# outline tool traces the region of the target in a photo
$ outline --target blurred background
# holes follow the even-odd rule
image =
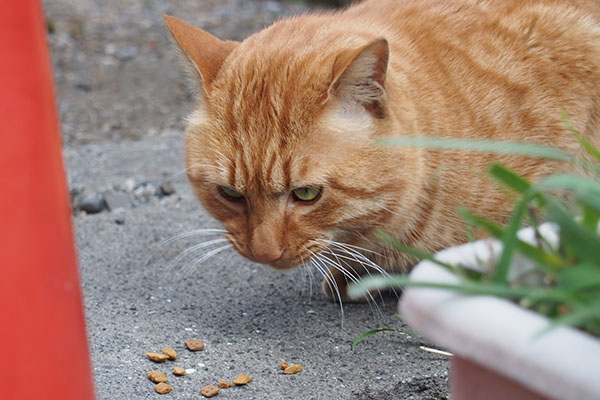
[[[273,0],[43,0],[48,27],[64,144],[71,145],[138,139],[146,135],[155,136],[183,130],[185,126],[184,118],[193,106],[192,98],[163,22],[162,13],[174,15],[208,31],[222,39],[240,40],[283,17],[308,11],[318,12],[323,10],[346,6],[351,0],[309,0],[303,1]]]

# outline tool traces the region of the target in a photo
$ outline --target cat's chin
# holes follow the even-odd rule
[[[268,263],[262,263],[265,265],[277,270],[286,270],[291,269],[300,265],[302,263],[298,262],[294,262],[283,260],[279,260],[274,262]]]
[[[294,268],[302,264],[302,260],[285,259],[281,259],[271,262],[260,262],[256,260],[251,260],[270,267],[277,270],[286,270]]]

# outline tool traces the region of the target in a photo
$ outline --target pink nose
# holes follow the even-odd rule
[[[268,263],[276,261],[281,258],[283,254],[283,250],[277,249],[252,249],[253,256],[257,262],[264,263]]]

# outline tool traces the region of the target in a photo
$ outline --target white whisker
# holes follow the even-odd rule
[[[349,244],[347,243],[343,243],[331,240],[323,239],[318,239],[318,240],[328,244],[342,246],[356,250],[361,251],[379,256],[383,256],[383,255],[373,250],[358,246]]]
[[[171,243],[177,240],[189,237],[196,236],[200,236],[221,235],[228,232],[226,230],[213,228],[209,228],[207,229],[197,229],[177,234],[160,241],[159,243],[152,246],[153,249],[150,253],[145,262],[146,265],[148,265],[151,259],[160,251],[166,246]]]
[[[210,228],[205,229],[198,229],[190,231],[177,234],[170,237],[160,242],[160,246],[163,246],[181,238],[193,236],[198,235],[223,234],[229,231],[222,229]]]
[[[192,272],[197,266],[211,257],[227,249],[229,249],[233,247],[230,243],[226,245],[221,247],[219,247],[208,252],[202,256],[192,264],[190,264],[182,269],[182,272],[186,275]]]
[[[169,269],[173,268],[177,263],[187,255],[199,249],[220,243],[227,242],[228,240],[224,238],[217,239],[206,241],[195,245],[188,248],[182,252],[171,261],[168,265]]]
[[[338,287],[333,274],[329,270],[323,263],[319,255],[307,249],[312,255],[311,262],[314,267],[322,274],[324,278],[326,283],[329,287],[331,291],[332,295],[336,295],[340,305],[340,310],[342,321],[342,326],[343,328],[344,316],[344,312],[342,299],[341,294]]]
[[[301,268],[303,273],[304,281],[303,287],[302,290],[302,294],[303,294],[306,287],[307,282],[308,280],[309,292],[309,304],[310,304],[312,300],[313,292],[312,271],[308,266],[302,255],[300,255],[301,261]]]
[[[337,264],[332,260],[327,257],[322,257],[321,260],[325,262],[333,268],[339,271],[349,280],[354,283],[358,283],[361,278],[355,269],[349,264],[341,260],[335,252],[331,251],[331,249],[324,249],[325,254],[329,254],[333,256],[337,260]],[[381,318],[382,314],[381,311],[375,299],[371,293],[367,291],[366,298],[368,303],[373,311],[373,305],[376,309],[377,313]],[[352,272],[348,271],[342,264],[343,263],[346,267],[350,268]],[[378,290],[380,298],[382,298],[381,292]],[[365,269],[368,274],[371,275],[369,271]]]
[[[387,271],[356,249],[360,249],[363,251],[367,251],[377,256],[384,257],[382,254],[362,248],[362,247],[325,239],[320,239],[318,240],[326,244],[329,249],[335,248],[340,251],[348,255],[350,259],[340,254],[339,255],[340,257],[357,262],[364,267],[368,275],[372,275],[367,267],[370,267],[377,272],[385,277],[389,277],[390,275]],[[393,287],[392,290],[396,297],[400,297]],[[380,299],[383,299],[382,293],[378,290]]]

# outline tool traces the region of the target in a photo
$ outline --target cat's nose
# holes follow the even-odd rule
[[[254,258],[257,262],[264,263],[268,263],[273,262],[278,260],[282,257],[284,250],[282,249],[252,249],[252,253]]]

